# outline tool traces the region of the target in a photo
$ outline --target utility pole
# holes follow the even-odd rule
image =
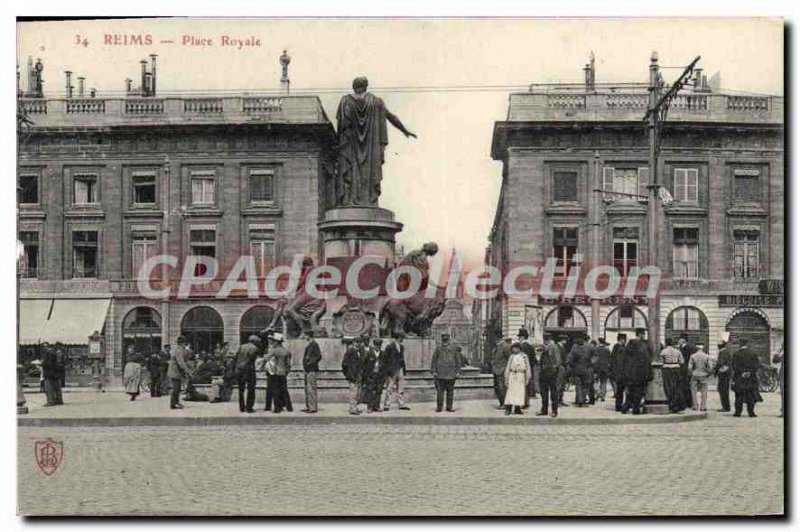
[[[592,245],[591,268],[596,268],[600,263],[600,233],[602,202],[601,190],[602,186],[601,178],[602,168],[599,151],[595,151],[593,163],[592,177],[593,181],[593,199],[592,204],[593,208],[592,219]],[[591,305],[592,338],[596,340],[600,334],[600,300],[592,296]]]
[[[650,254],[649,259],[650,266],[661,267],[659,229],[661,225],[659,218],[660,210],[660,179],[659,170],[660,134],[667,117],[668,110],[672,100],[691,80],[695,66],[700,59],[699,55],[685,68],[677,80],[662,94],[663,81],[659,71],[658,58],[657,52],[653,52],[650,59],[649,100],[648,110],[644,118],[648,122],[649,138],[649,171],[650,177],[648,211],[649,245]],[[650,297],[648,303],[648,334],[654,358],[660,350],[660,293],[656,292],[655,297]]]
[[[676,81],[662,95],[663,81],[659,69],[657,52],[653,52],[650,59],[649,94],[649,105],[644,120],[648,122],[649,138],[649,172],[650,176],[648,208],[649,250],[649,262],[651,266],[661,267],[660,252],[661,241],[659,233],[661,222],[659,218],[661,202],[661,191],[659,167],[660,135],[665,122],[671,101],[690,80],[700,56],[696,57],[683,71]],[[660,276],[659,285],[655,295],[648,298],[648,335],[651,348],[651,366],[653,378],[648,384],[646,395],[648,407],[652,413],[666,413],[666,398],[663,386],[663,378],[661,374],[662,364],[658,358],[660,351]]]

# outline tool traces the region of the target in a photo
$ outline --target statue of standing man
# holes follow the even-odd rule
[[[337,112],[338,134],[337,156],[338,174],[335,182],[336,206],[364,206],[377,207],[381,191],[382,167],[384,160],[384,151],[388,141],[386,122],[387,120],[407,137],[417,138],[415,134],[407,130],[400,120],[387,109],[382,99],[367,92],[368,82],[367,77],[356,77],[353,82],[354,93],[344,96],[340,101]]]

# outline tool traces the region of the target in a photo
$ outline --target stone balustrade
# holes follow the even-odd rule
[[[205,123],[245,123],[260,122],[306,124],[330,124],[318,96],[269,96],[245,95],[241,96],[200,97],[151,97],[133,96],[117,98],[19,98],[19,104],[35,127],[101,127],[148,123],[156,124]]]
[[[571,90],[533,88],[528,92],[511,94],[507,121],[642,121],[650,103],[648,91],[627,88],[592,92]],[[695,93],[686,91],[674,97],[671,103],[668,117],[669,121],[680,122],[765,123],[782,124],[784,120],[783,111],[783,98],[779,96],[744,96],[713,93]]]

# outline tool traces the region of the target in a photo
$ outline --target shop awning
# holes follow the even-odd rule
[[[19,322],[20,322],[18,343],[21,345],[34,345],[40,343],[41,334],[48,319],[53,302],[53,299],[26,299],[20,300],[19,315]]]
[[[69,345],[88,345],[88,337],[96,331],[102,332],[104,324],[110,303],[110,299],[55,299],[49,318],[41,332],[41,342],[54,343],[58,342]]]

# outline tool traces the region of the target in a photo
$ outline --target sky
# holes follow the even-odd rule
[[[380,206],[391,209],[405,226],[397,241],[407,252],[433,240],[448,251],[455,248],[466,263],[482,262],[501,186],[501,163],[491,160],[490,151],[494,123],[505,119],[511,88],[546,82],[583,82],[583,66],[594,51],[597,82],[646,82],[651,51],[658,51],[662,66],[683,66],[701,54],[700,65],[709,77],[719,71],[723,90],[783,95],[783,21],[776,19],[614,19],[512,18],[252,19],[168,19],[38,22],[17,24],[17,56],[23,69],[29,55],[43,60],[46,96],[63,96],[64,69],[86,77],[87,87],[97,88],[99,97],[122,94],[126,76],[138,80],[139,60],[158,53],[158,91],[278,91],[281,71],[278,59],[285,48],[291,57],[290,74],[293,91],[317,92],[330,119],[334,120],[338,99],[350,91],[353,77],[366,75],[371,88],[419,139],[408,139],[390,127]],[[104,45],[104,34],[126,36],[152,34],[153,45]],[[221,46],[221,37],[260,39],[260,46]],[[212,40],[212,45],[182,45],[183,35]],[[662,73],[669,83],[680,71],[667,69]]]

